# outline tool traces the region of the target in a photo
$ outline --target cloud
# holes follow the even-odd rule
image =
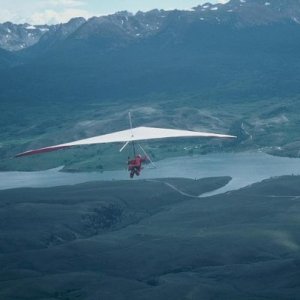
[[[0,22],[11,21],[15,23],[30,23],[34,25],[41,24],[54,24],[67,22],[70,18],[81,16],[87,18],[91,17],[94,15],[102,15],[112,13],[119,10],[127,9],[130,11],[145,10],[149,10],[156,6],[166,7],[166,4],[158,4],[161,2],[152,0],[150,4],[148,0],[115,0],[113,1],[89,0],[11,0],[0,0]],[[211,0],[215,3],[225,3],[229,0]],[[210,0],[194,0],[198,3],[203,3]],[[181,7],[178,7],[182,9],[182,5],[177,4]]]
[[[53,9],[47,9],[43,11],[34,13],[30,18],[28,21],[31,24],[39,25],[48,24],[53,24],[64,23],[68,22],[71,18],[78,17],[83,17],[87,19],[88,18],[92,16],[88,11],[80,9],[73,8],[69,8],[61,11],[51,10]]]
[[[72,18],[77,17],[81,17],[88,18],[92,16],[84,7],[86,4],[86,2],[79,0],[45,0],[43,1],[39,1],[37,10],[31,14],[31,16],[27,18],[27,22],[31,24],[53,24],[64,23],[68,22]]]
[[[85,6],[86,4],[85,2],[78,0],[48,0],[41,2],[41,5],[47,7],[51,6],[58,7],[65,7],[69,8],[72,7],[76,7]]]
[[[16,19],[17,17],[18,16],[11,11],[6,9],[1,9],[0,12],[0,23],[3,23],[8,21],[12,21]]]
[[[29,23],[34,25],[43,24],[54,24],[63,23],[68,21],[72,18],[81,16],[87,18],[91,17],[93,13],[89,13],[88,10],[87,0],[31,0],[27,1],[19,0],[10,1],[6,0],[0,0],[0,23],[10,21],[14,23]]]

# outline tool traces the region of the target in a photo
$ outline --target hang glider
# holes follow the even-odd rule
[[[120,143],[122,142],[126,144],[119,150],[121,151],[131,142],[149,140],[171,138],[197,137],[218,138],[236,138],[236,136],[222,134],[202,132],[183,130],[171,129],[148,127],[138,127],[127,130],[120,131],[108,134],[97,136],[68,143],[56,145],[48,147],[37,149],[31,150],[17,154],[16,157],[26,156],[54,151],[68,148],[76,146],[87,145],[101,144],[110,143]]]
[[[68,148],[76,146],[112,143],[125,143],[120,150],[120,152],[124,150],[129,143],[131,143],[133,151],[133,159],[128,158],[128,170],[132,179],[135,175],[139,176],[142,169],[143,169],[142,164],[148,161],[154,165],[149,156],[140,144],[138,145],[144,154],[144,156],[137,154],[135,144],[139,141],[152,140],[170,138],[198,137],[217,138],[236,138],[236,136],[215,133],[199,132],[193,131],[172,129],[148,127],[140,127],[132,128],[131,116],[129,112],[129,117],[130,129],[93,137],[72,142],[52,146],[48,147],[31,150],[17,154],[16,157],[20,157],[49,152]]]

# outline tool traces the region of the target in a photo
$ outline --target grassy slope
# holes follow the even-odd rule
[[[299,128],[298,116],[299,112],[298,98],[280,99],[261,99],[257,101],[250,99],[242,99],[236,102],[231,99],[206,98],[202,95],[178,95],[174,96],[152,95],[143,100],[143,105],[133,105],[128,98],[113,103],[106,103],[100,104],[96,101],[88,101],[83,105],[73,105],[57,103],[46,106],[38,104],[35,108],[22,106],[17,108],[6,103],[0,104],[1,109],[4,113],[0,121],[2,129],[0,135],[0,170],[34,170],[45,169],[65,165],[65,170],[80,171],[119,169],[124,166],[128,155],[128,151],[118,152],[122,145],[103,145],[80,148],[21,159],[8,159],[19,152],[34,148],[46,146],[88,137],[128,128],[127,111],[132,111],[135,125],[181,128],[196,130],[230,133],[238,135],[238,140],[233,142],[223,142],[215,140],[198,139],[194,140],[188,139],[142,143],[155,161],[170,156],[204,154],[215,151],[241,151],[249,149],[260,149],[273,154],[285,156],[298,156],[299,142],[298,136]],[[139,99],[131,99],[135,104]]]
[[[299,247],[300,177],[284,177],[266,181],[238,191],[213,197],[198,199],[181,195],[161,182],[128,182],[92,183],[68,187],[45,189],[23,189],[0,192],[1,204],[1,255],[0,294],[3,299],[177,299],[295,299],[299,293]],[[208,187],[220,180],[212,178],[205,182],[199,181],[199,190],[207,191]],[[171,183],[181,188],[185,182],[176,180]],[[194,192],[192,185],[186,192]]]

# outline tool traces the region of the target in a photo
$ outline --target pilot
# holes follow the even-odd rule
[[[129,156],[128,159],[128,169],[130,172],[130,177],[133,178],[135,173],[138,177],[139,176],[142,168],[142,163],[148,160],[146,156],[142,157],[139,153],[139,155],[135,156],[135,158],[131,160]]]

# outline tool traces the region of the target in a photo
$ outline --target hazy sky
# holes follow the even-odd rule
[[[117,11],[126,10],[133,12],[140,10],[145,11],[156,8],[165,9],[172,9],[176,8],[181,9],[188,9],[203,3],[208,2],[214,3],[221,2],[228,2],[225,0],[144,0],[0,0],[0,23],[11,21],[17,23],[46,24],[44,23],[53,24],[69,21],[68,20],[73,17],[80,16],[87,18],[93,16],[106,15]]]

